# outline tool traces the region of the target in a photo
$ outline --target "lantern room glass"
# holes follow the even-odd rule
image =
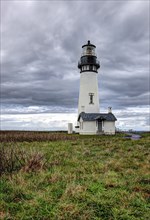
[[[85,56],[87,55],[92,56],[96,56],[95,51],[95,47],[87,45],[88,46],[84,46],[83,49],[82,55]]]

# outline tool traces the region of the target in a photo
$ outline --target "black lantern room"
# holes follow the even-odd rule
[[[88,71],[97,72],[97,71],[100,67],[100,63],[97,59],[97,57],[95,51],[96,46],[90,43],[90,41],[88,41],[87,44],[83,45],[82,47],[83,49],[81,57],[79,62],[78,63],[78,68],[80,69],[80,73]]]

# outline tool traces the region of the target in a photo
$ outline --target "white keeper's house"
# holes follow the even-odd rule
[[[98,69],[100,68],[100,63],[97,59],[97,57],[95,51],[96,46],[92,44],[88,40],[87,44],[83,45],[82,47],[83,49],[82,54],[80,60],[78,64],[78,68],[80,69],[80,89],[79,93],[78,110],[78,116],[77,121],[76,132],[80,134],[115,134],[115,121],[117,120],[112,111],[111,107],[108,107],[108,113],[100,113],[99,104],[98,85],[98,81],[97,77],[98,73]]]

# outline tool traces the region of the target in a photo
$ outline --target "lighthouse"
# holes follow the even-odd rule
[[[98,82],[98,70],[100,67],[100,63],[97,59],[97,56],[95,51],[97,47],[88,40],[87,44],[83,45],[82,48],[82,53],[80,59],[78,63],[78,67],[80,71],[80,88],[79,92],[78,111],[78,116],[77,121],[76,132],[80,134],[115,134],[115,124],[116,118],[112,112],[112,108],[110,106],[108,109],[108,113],[100,113],[99,104]]]
[[[78,67],[80,70],[80,89],[79,93],[78,112],[78,116],[81,112],[92,113],[99,113],[99,104],[98,85],[98,77],[97,79],[98,71],[99,67],[100,69],[100,64],[98,60],[97,61],[96,51],[95,53],[96,46],[90,43],[90,41],[88,41],[87,44],[83,45],[82,48],[82,52],[80,60],[78,63]]]

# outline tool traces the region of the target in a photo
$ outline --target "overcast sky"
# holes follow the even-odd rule
[[[124,129],[129,129],[148,130],[149,118],[149,41],[149,1],[140,0],[126,1],[121,0],[111,1],[41,1],[36,0],[28,1],[23,0],[17,1],[13,0],[1,1],[1,109],[1,129],[52,130],[63,129],[67,129],[67,123],[71,122],[75,123],[77,116],[77,112],[80,74],[76,64],[80,58],[82,46],[89,40],[96,45],[96,52],[101,64],[98,76],[100,105],[100,112],[107,112],[107,107],[112,106],[113,112],[117,118],[117,127]]]

